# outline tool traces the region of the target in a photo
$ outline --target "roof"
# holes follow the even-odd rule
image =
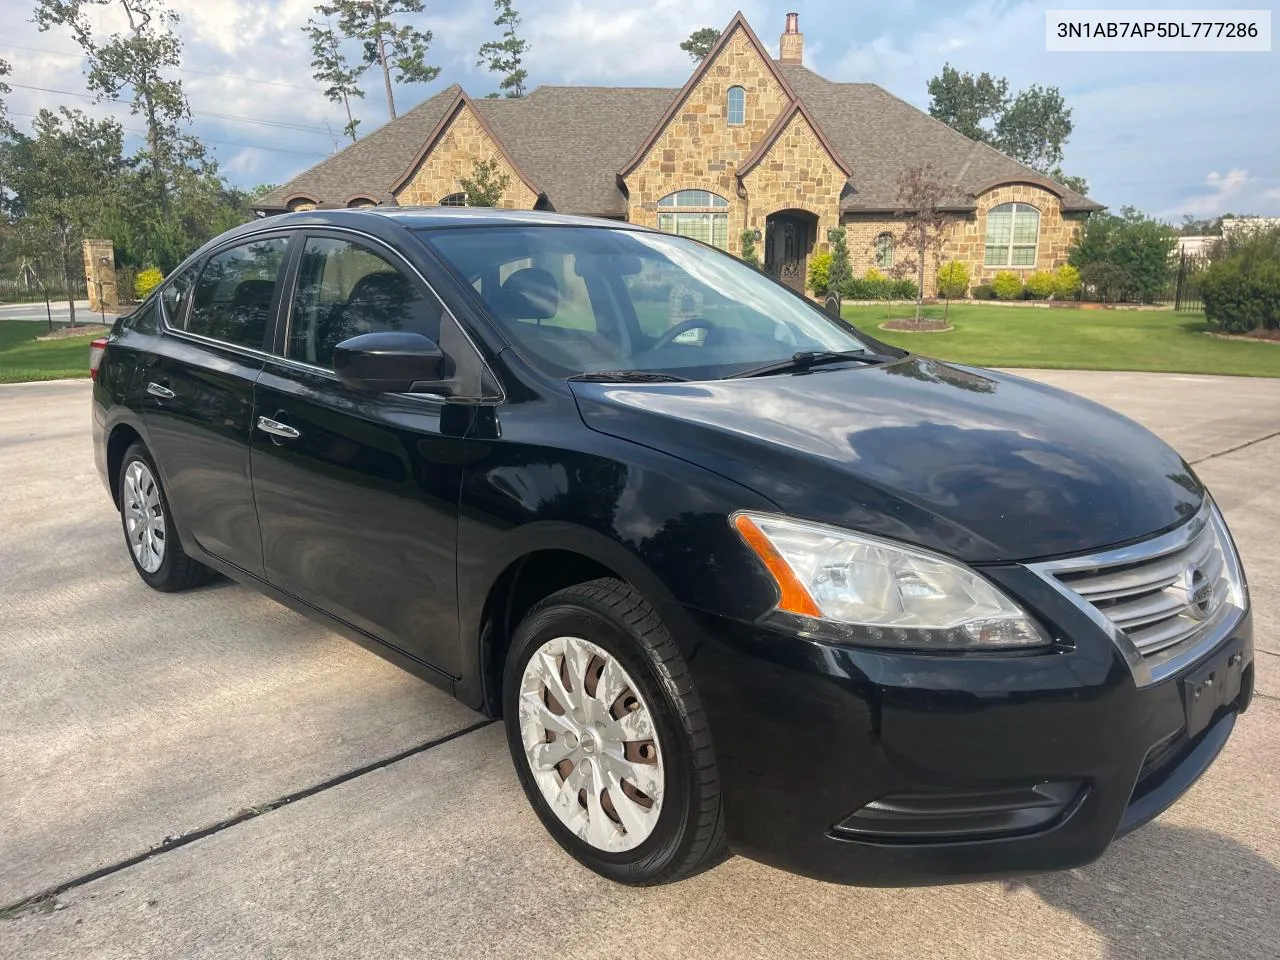
[[[366,196],[382,204],[394,205],[393,189],[447,127],[446,119],[464,103],[474,109],[522,178],[558,212],[620,218],[627,216],[627,199],[619,182],[621,173],[636,162],[688,92],[686,88],[539,86],[523,99],[471,99],[455,84],[261,198],[254,206],[264,210],[282,210],[294,198],[304,197],[326,207],[344,207],[355,197]],[[873,83],[833,83],[800,65],[772,62],[785,89],[796,97],[784,117],[802,111],[837,162],[851,171],[840,205],[846,212],[892,212],[897,208],[897,177],[910,166],[927,165],[950,177],[949,207],[972,210],[975,197],[996,184],[1015,182],[1037,183],[1058,194],[1066,211],[1094,211],[1104,207],[982,143],[971,140]],[[777,123],[755,153],[761,152],[783,129]],[[721,35],[722,42],[730,35],[738,17]]]
[[[781,70],[853,171],[842,205],[845,211],[892,211],[896,209],[897,179],[909,167],[928,165],[940,172],[953,173],[951,205],[972,208],[974,196],[996,183],[1031,182],[1053,188],[1066,210],[1100,210],[1104,206],[1047,179],[1044,175],[1004,155],[988,145],[974,141],[873,83],[834,83],[798,64],[779,64]]]

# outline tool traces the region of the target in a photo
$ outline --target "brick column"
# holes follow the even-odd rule
[[[83,245],[86,283],[91,312],[103,311],[114,312],[118,309],[120,301],[117,286],[116,273],[114,265],[114,249],[112,241],[108,239],[84,239]]]

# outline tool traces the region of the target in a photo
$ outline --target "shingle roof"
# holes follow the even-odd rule
[[[325,160],[260,198],[255,205],[259,209],[283,209],[290,198],[301,194],[325,206],[344,206],[353,195],[367,195],[381,203],[395,203],[389,189],[421,147],[462,88],[454,84]]]
[[[619,188],[617,174],[658,120],[677,91],[669,88],[631,88],[542,86],[521,100],[485,99],[474,102],[518,164],[544,192],[553,208],[560,212],[620,217],[627,215],[627,200]]]
[[[982,143],[974,142],[873,83],[833,83],[798,64],[776,64],[836,152],[853,169],[841,205],[847,212],[895,210],[898,176],[911,166],[928,165],[952,179],[952,205],[972,208],[974,196],[999,182],[1030,181],[1054,188],[1067,210],[1098,210],[1103,206],[1048,179]],[[680,91],[674,88],[541,86],[522,99],[485,99],[471,101],[519,168],[544,194],[555,211],[602,216],[625,217],[628,203],[618,183],[618,173],[633,158]],[[382,203],[395,203],[389,188],[401,178],[461,91],[455,84],[258,200],[258,209],[282,209],[292,197],[303,195],[325,206],[344,206],[353,196],[366,195]]]
[[[1007,157],[985,144],[973,141],[873,83],[833,83],[800,65],[779,65],[799,97],[804,100],[830,140],[854,169],[841,206],[846,211],[895,209],[898,176],[912,166],[928,165],[950,177],[954,191],[951,202],[958,206],[972,206],[974,194],[992,185],[994,181],[1028,180],[1044,184],[1051,183],[1043,175]],[[1055,183],[1065,210],[1097,210],[1103,206]]]

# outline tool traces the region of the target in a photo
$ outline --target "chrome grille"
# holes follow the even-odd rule
[[[1126,563],[1056,573],[1059,580],[1094,606],[1131,640],[1145,657],[1183,641],[1203,628],[1218,612],[1229,591],[1223,549],[1213,524],[1205,522],[1193,537],[1176,549]]]
[[[1033,564],[1029,567],[1060,589],[1108,629],[1142,682],[1153,682],[1197,654],[1202,643],[1216,642],[1221,632],[1232,627],[1246,606],[1244,580],[1229,536],[1217,510],[1207,503],[1191,520],[1172,531],[1142,543],[1089,555]]]

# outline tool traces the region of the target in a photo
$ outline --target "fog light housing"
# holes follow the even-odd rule
[[[1034,833],[1056,825],[1072,813],[1084,798],[1087,788],[1081,780],[1043,782],[1021,786],[985,790],[894,794],[883,797],[857,810],[834,827],[832,836],[879,842],[928,842],[967,841]]]

